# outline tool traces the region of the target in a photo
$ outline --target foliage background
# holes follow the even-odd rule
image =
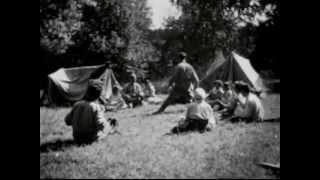
[[[228,52],[233,50],[250,59],[257,70],[269,72],[269,76],[280,78],[279,60],[280,38],[280,1],[272,0],[203,0],[199,1],[185,0],[172,0],[171,2],[181,10],[181,16],[177,19],[170,17],[166,20],[166,25],[163,29],[150,30],[151,22],[151,11],[147,4],[147,0],[68,0],[64,1],[56,0],[40,0],[40,88],[45,87],[47,75],[61,67],[69,67],[102,64],[106,63],[111,66],[120,82],[126,82],[129,70],[137,73],[139,78],[163,79],[169,75],[172,69],[172,61],[176,58],[179,51],[184,51],[188,53],[188,60],[196,69],[201,77],[208,64],[214,60],[215,50],[220,49]],[[256,20],[263,15],[264,21]]]

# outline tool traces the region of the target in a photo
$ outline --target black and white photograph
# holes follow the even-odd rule
[[[40,0],[40,179],[245,179],[280,179],[280,1],[274,0],[62,0]]]

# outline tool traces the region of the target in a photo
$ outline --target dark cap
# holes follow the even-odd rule
[[[219,80],[215,80],[213,84],[215,86],[219,87],[223,87],[224,83],[223,85],[223,81]]]
[[[129,73],[131,74],[129,75],[130,79],[132,79],[136,80],[137,78],[135,74],[136,73],[131,72],[133,73]]]
[[[103,89],[103,83],[101,81],[97,80],[90,80],[88,86],[87,92],[86,99],[91,101],[94,100],[98,99]]]
[[[250,91],[250,85],[247,83],[242,81],[238,81],[233,84],[235,84],[234,89],[236,92],[241,93],[248,94]]]

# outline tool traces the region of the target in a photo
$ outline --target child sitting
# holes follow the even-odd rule
[[[101,94],[102,88],[102,84],[98,81],[90,81],[85,99],[76,103],[69,114],[65,118],[65,122],[67,126],[72,126],[73,130],[73,135],[74,139],[77,144],[90,143],[94,141],[99,140],[107,136],[113,129],[111,125],[107,122],[104,116],[104,107],[99,104],[98,100]]]
[[[107,111],[114,111],[127,108],[128,107],[121,94],[121,90],[120,87],[116,86],[115,85],[112,89],[112,93],[113,92],[109,99],[107,100],[105,106]]]
[[[144,98],[145,98],[146,102],[150,103],[151,104],[158,104],[162,102],[162,99],[156,95],[156,91],[154,86],[153,85],[150,80],[146,80],[146,86],[145,90],[146,90]]]
[[[201,133],[205,131],[206,130],[210,130],[215,126],[216,122],[215,118],[213,114],[213,110],[209,104],[205,102],[206,95],[205,91],[201,88],[197,88],[195,91],[195,103],[191,104],[188,108],[186,114],[185,120],[179,123],[179,126],[173,128],[171,132],[174,133],[178,133],[188,131],[200,131]]]
[[[213,88],[212,89],[209,93],[207,100],[207,101],[211,106],[215,112],[223,109],[223,107],[220,102],[224,93],[223,84],[224,83],[220,80],[216,80],[213,84]]]
[[[223,86],[224,93],[221,97],[219,103],[220,106],[222,107],[220,111],[217,112],[222,114],[224,118],[228,116],[232,115],[237,105],[236,99],[232,89],[233,89],[232,84],[231,82],[225,82]]]

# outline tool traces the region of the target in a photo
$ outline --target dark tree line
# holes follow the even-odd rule
[[[67,67],[102,64],[107,63],[113,68],[119,81],[126,81],[127,71],[135,71],[139,77],[151,77],[162,78],[168,75],[172,66],[172,60],[176,58],[179,51],[184,51],[188,53],[190,62],[196,67],[197,71],[201,74],[214,57],[216,49],[221,49],[227,51],[236,51],[242,55],[251,59],[253,64],[258,70],[271,69],[276,76],[280,77],[279,61],[280,5],[279,1],[271,0],[172,0],[173,4],[181,10],[182,14],[178,19],[168,18],[164,29],[150,30],[151,21],[150,16],[151,11],[146,4],[147,0],[40,0],[40,89],[45,83],[45,79],[48,74],[61,67]],[[256,24],[252,23],[258,13],[266,13],[267,21]]]
[[[48,73],[52,72],[58,68],[65,67],[104,64],[109,64],[117,74],[119,79],[126,79],[125,74],[130,70],[135,71],[145,64],[148,59],[154,57],[155,50],[146,38],[149,31],[148,29],[151,23],[150,16],[150,11],[146,4],[146,0],[68,0],[64,1],[60,0],[40,0],[40,59],[41,63],[40,78],[40,86],[42,86],[44,80]]]
[[[227,52],[234,51],[252,60],[252,64],[259,70],[268,70],[272,69],[277,76],[280,77],[280,70],[275,68],[279,62],[278,58],[280,25],[279,19],[280,15],[280,5],[279,1],[273,0],[260,0],[255,1],[249,0],[203,0],[199,1],[187,0],[172,0],[172,3],[182,10],[182,14],[178,19],[168,18],[165,30],[154,31],[153,39],[153,44],[161,53],[161,60],[158,67],[163,67],[162,73],[166,73],[166,69],[170,68],[171,60],[176,57],[177,51],[185,51],[188,53],[190,62],[195,66],[199,73],[204,72],[207,66],[214,58],[216,49],[220,49]],[[259,21],[255,20],[258,14],[265,14],[266,21]]]

